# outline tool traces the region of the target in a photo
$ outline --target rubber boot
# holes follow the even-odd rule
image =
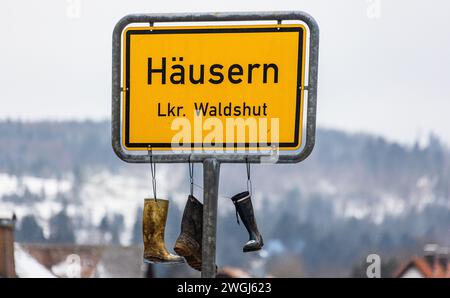
[[[261,235],[258,230],[253,208],[251,200],[251,196],[248,191],[246,191],[236,195],[231,198],[235,206],[236,210],[236,216],[239,224],[238,214],[247,230],[249,234],[249,239],[247,243],[243,246],[243,252],[247,252],[260,250],[264,244],[263,239]]]
[[[169,202],[168,200],[158,199],[144,199],[143,222],[143,229],[144,251],[144,262],[149,263],[183,263],[184,261],[182,257],[169,253],[166,248],[164,240],[165,228],[167,218]]]
[[[202,237],[203,215],[203,204],[197,200],[194,196],[189,195],[183,214],[181,226],[181,232],[175,244],[174,249],[177,254],[184,257],[189,265],[196,270],[201,271],[202,263]]]

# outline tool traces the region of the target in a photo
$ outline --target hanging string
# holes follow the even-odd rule
[[[194,186],[198,188],[203,191],[204,189],[201,185],[194,183],[194,178],[193,180],[194,172],[194,163],[191,162],[191,155],[188,162],[189,164],[189,168],[190,188],[190,192],[192,196],[193,194],[193,190]],[[247,190],[248,190],[251,195],[252,193],[251,170],[250,164],[247,157],[246,157],[247,180]],[[231,199],[231,197],[229,197],[222,195],[218,195],[218,197],[226,199]]]
[[[150,166],[151,172],[152,184],[154,200],[157,201],[156,186],[156,165],[153,161],[153,155],[151,146],[149,146],[148,155],[149,153]]]
[[[252,188],[251,175],[251,171],[250,164],[248,160],[248,157],[246,157],[246,161],[247,175],[247,191],[248,191],[251,196],[252,194]]]
[[[252,190],[251,171],[250,164],[247,157],[246,159],[247,177],[247,190],[249,191],[250,195],[252,194]],[[196,187],[203,191],[204,189],[201,185],[194,183],[193,179],[189,182],[191,182],[191,187],[195,186]],[[231,197],[229,197],[222,195],[219,194],[218,197],[226,199],[231,199]],[[193,168],[192,170],[192,177],[193,175]],[[191,175],[191,169],[190,171],[190,177]]]
[[[194,173],[194,163],[191,162],[191,156],[189,156],[189,160],[188,165],[189,169],[190,187],[190,195],[193,196],[194,190],[194,177],[193,179]]]

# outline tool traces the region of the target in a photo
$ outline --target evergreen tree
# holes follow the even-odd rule
[[[17,242],[36,243],[41,243],[45,241],[46,240],[44,236],[42,227],[40,226],[33,215],[26,215],[22,220],[21,226],[20,227],[17,231],[16,236]]]
[[[111,239],[111,243],[116,244],[120,244],[120,236],[123,231],[124,227],[124,220],[123,215],[119,214],[115,214],[112,221],[110,225],[111,227],[111,233],[112,237]]]
[[[63,210],[54,216],[50,220],[50,237],[49,241],[55,243],[75,243],[75,236],[72,222],[66,212],[64,208]]]
[[[142,243],[143,239],[142,232],[142,214],[143,210],[142,208],[138,208],[136,216],[136,220],[133,228],[132,243],[134,244],[138,244]]]

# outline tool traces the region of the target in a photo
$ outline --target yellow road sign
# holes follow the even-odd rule
[[[266,149],[274,146],[280,149],[290,150],[299,149],[301,141],[303,109],[306,35],[306,29],[302,24],[276,25],[153,27],[129,27],[123,33],[123,99],[122,103],[123,119],[123,146],[129,150],[145,150],[149,148],[167,150],[181,145],[185,148],[227,148],[238,149],[255,148]]]

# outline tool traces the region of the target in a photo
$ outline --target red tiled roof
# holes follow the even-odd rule
[[[434,266],[431,266],[424,258],[414,257],[411,261],[404,266],[399,271],[394,277],[401,277],[411,268],[415,268],[426,278],[450,278],[450,263],[445,269],[439,262],[435,262]]]
[[[217,275],[218,277],[227,278],[250,278],[251,276],[246,272],[240,268],[225,266],[227,267],[220,268]]]
[[[92,277],[96,269],[96,267],[101,255],[102,247],[98,246],[78,245],[23,245],[24,249],[41,264],[49,270],[52,270],[52,267],[66,260],[67,256],[77,253],[84,260],[81,264],[81,277],[85,278]]]

